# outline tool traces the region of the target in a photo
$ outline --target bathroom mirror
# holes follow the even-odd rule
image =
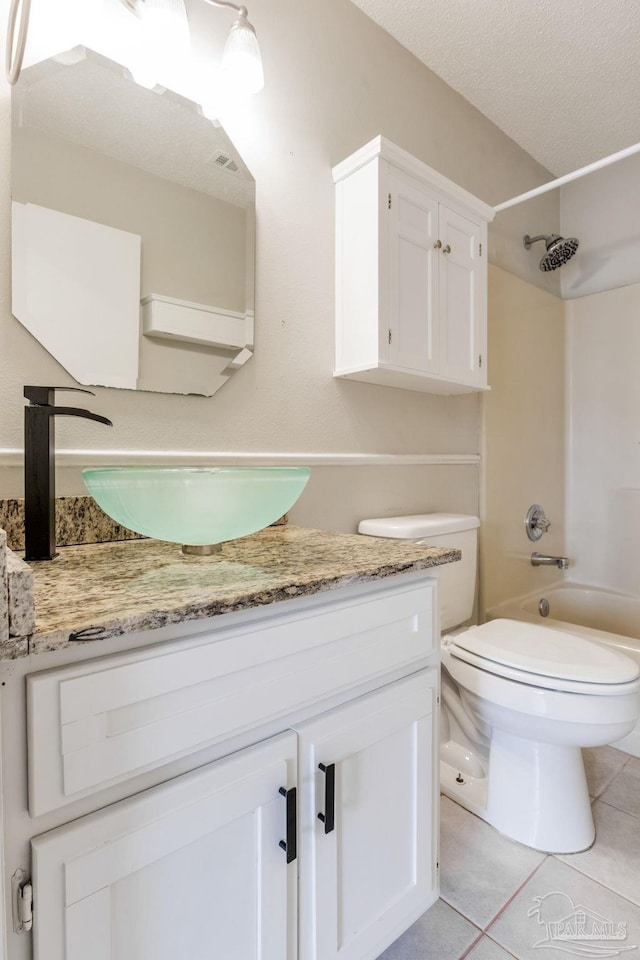
[[[150,91],[135,84],[118,64],[78,47],[66,61],[48,60],[28,68],[12,91],[13,314],[80,384],[210,396],[252,355],[254,303],[255,185],[252,176],[223,129],[201,115],[195,104],[169,91]]]

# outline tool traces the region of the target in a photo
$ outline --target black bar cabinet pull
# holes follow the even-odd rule
[[[279,845],[286,853],[286,860],[287,864],[293,862],[297,856],[297,791],[295,787],[288,789],[281,787],[279,792],[286,800],[286,840],[281,840]]]
[[[325,774],[325,782],[324,813],[318,813],[318,818],[324,825],[324,833],[328,834],[334,830],[335,826],[335,762],[327,765],[320,763],[318,768]]]

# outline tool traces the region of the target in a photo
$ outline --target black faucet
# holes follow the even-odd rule
[[[25,560],[52,560],[56,557],[55,530],[55,433],[54,424],[56,416],[73,416],[93,420],[109,426],[113,425],[109,419],[80,408],[55,405],[55,390],[64,390],[94,395],[92,391],[67,387],[61,388],[37,386],[24,386],[24,396],[30,403],[25,408]]]

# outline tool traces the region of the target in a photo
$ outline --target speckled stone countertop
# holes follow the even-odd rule
[[[8,585],[7,562],[7,538],[4,530],[0,528],[0,649],[6,644],[9,638],[9,606]]]
[[[27,651],[19,644],[13,657],[46,651],[180,622],[198,620],[411,571],[416,571],[461,559],[459,550],[428,547],[398,541],[285,526],[268,528],[249,537],[225,543],[221,554],[207,558],[182,556],[177,545],[151,540],[143,540],[62,548],[56,561],[33,564],[37,630],[29,639]],[[4,660],[12,655],[4,649]]]

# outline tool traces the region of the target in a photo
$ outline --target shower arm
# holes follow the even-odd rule
[[[524,242],[524,244],[527,249],[534,243],[539,241],[548,239],[548,235],[539,235],[534,237],[527,236]]]

